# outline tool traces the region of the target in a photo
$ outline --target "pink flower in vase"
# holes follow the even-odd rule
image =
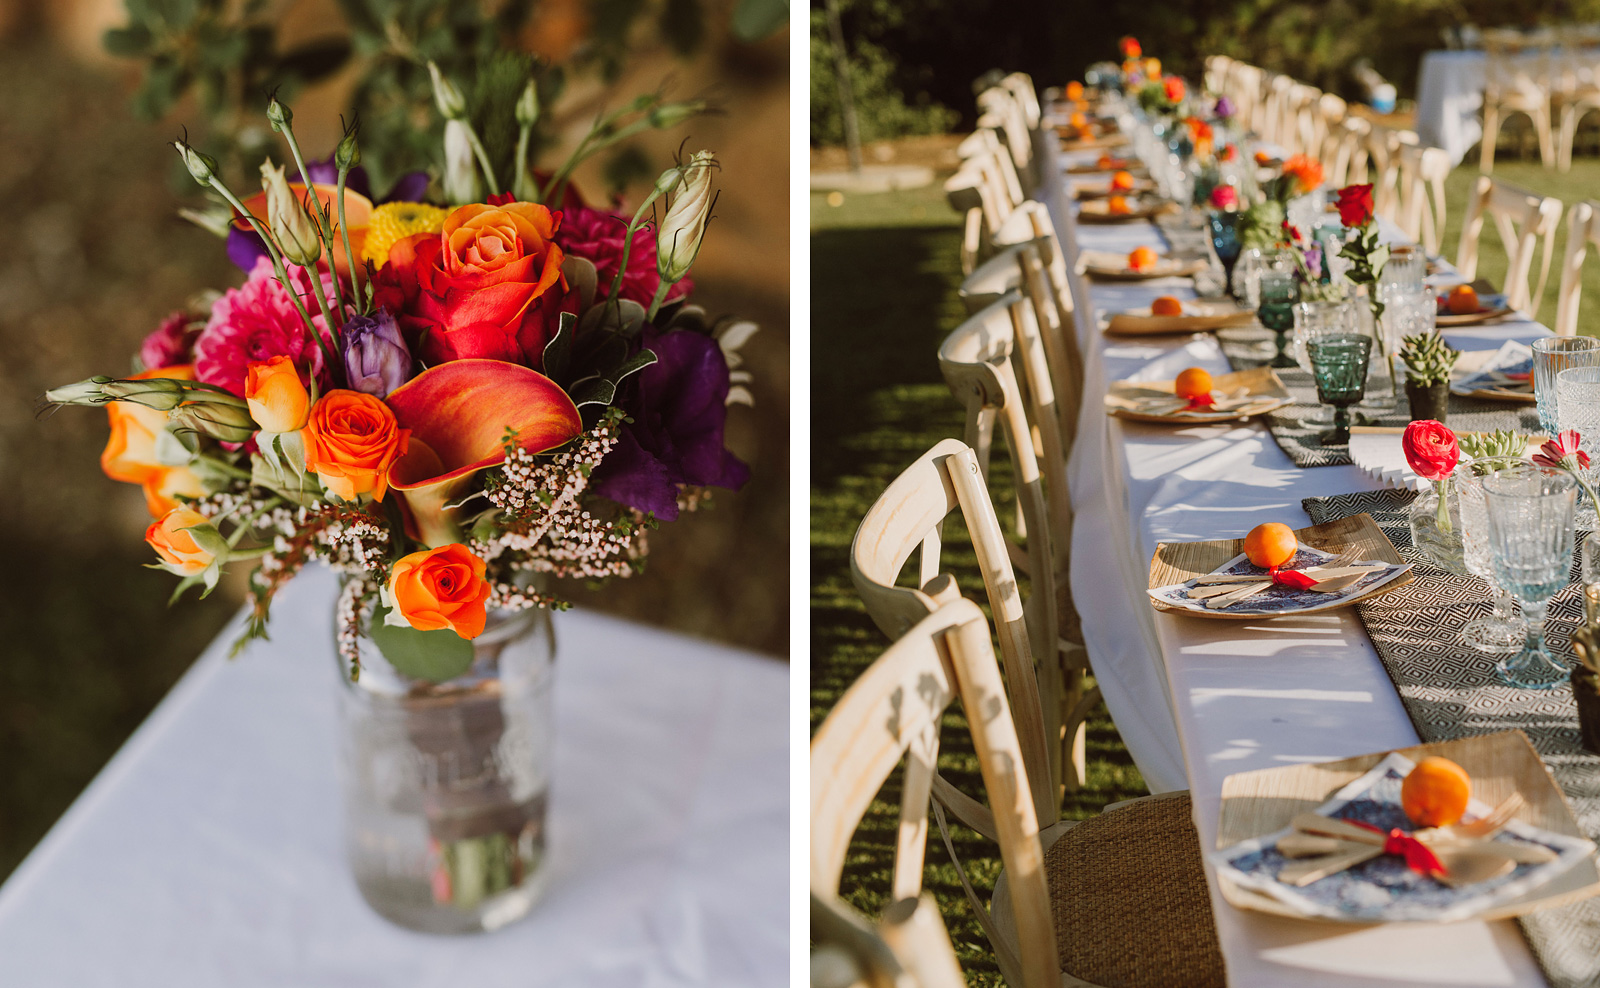
[[[1402,446],[1408,464],[1418,476],[1431,482],[1438,482],[1449,477],[1459,461],[1460,451],[1456,435],[1444,424],[1435,420],[1419,420],[1409,423],[1402,437]]]
[[[1580,449],[1581,435],[1575,430],[1567,430],[1559,433],[1556,438],[1542,445],[1539,453],[1534,454],[1531,458],[1534,463],[1548,468],[1569,470],[1582,469],[1587,470],[1590,466],[1590,457]]]
[[[303,382],[325,377],[322,348],[309,336],[288,292],[275,278],[271,261],[260,257],[243,285],[225,292],[213,305],[210,319],[194,344],[196,378],[243,396],[248,365],[279,356],[288,357],[300,371]],[[289,265],[288,274],[306,308],[318,330],[327,335],[305,268]],[[322,274],[324,292],[332,299],[332,275]]]
[[[1238,201],[1237,189],[1233,186],[1228,184],[1220,184],[1212,189],[1210,196],[1211,205],[1217,210],[1228,210],[1236,208]]]

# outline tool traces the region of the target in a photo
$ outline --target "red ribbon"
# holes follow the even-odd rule
[[[1397,827],[1388,831],[1383,849],[1384,853],[1402,856],[1411,870],[1427,875],[1444,874],[1446,870],[1440,861],[1427,845]],[[1344,820],[1343,822],[1380,834],[1385,832],[1379,827],[1355,820]]]
[[[1267,571],[1273,584],[1290,588],[1302,590],[1309,588],[1319,581],[1300,571],[1290,570],[1281,571],[1274,567]]]
[[[1191,410],[1209,408],[1215,404],[1215,400],[1210,392],[1203,395],[1190,397],[1186,409]]]

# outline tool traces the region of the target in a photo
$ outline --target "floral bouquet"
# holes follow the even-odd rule
[[[241,198],[225,183],[215,161],[181,140],[175,145],[196,181],[230,205],[226,249],[246,277],[196,309],[175,313],[144,341],[131,376],[96,377],[47,393],[50,404],[105,405],[112,430],[101,464],[111,478],[141,485],[154,520],[145,535],[161,567],[180,577],[174,600],[189,587],[215,588],[224,565],[250,560],[251,615],[240,644],[265,634],[273,596],[306,564],[321,561],[342,575],[336,626],[339,654],[353,684],[367,657],[382,656],[398,675],[406,702],[448,697],[432,688],[475,668],[474,640],[510,612],[565,606],[549,591],[549,578],[624,578],[643,567],[649,529],[703,500],[706,487],[740,488],[749,470],[723,446],[727,406],[751,399],[736,351],[756,328],[748,322],[711,321],[688,301],[691,269],[711,218],[716,158],[703,150],[664,172],[637,209],[626,215],[588,205],[569,181],[576,161],[617,130],[617,116],[602,119],[570,160],[550,174],[530,168],[528,134],[539,109],[532,82],[515,109],[520,133],[514,175],[496,175],[468,118],[462,92],[434,71],[435,92],[446,121],[443,175],[409,174],[376,204],[363,172],[354,124],[328,160],[308,161],[295,140],[290,110],[273,98],[267,117],[287,142],[296,180],[270,161],[261,166],[261,192]],[[494,771],[427,804],[435,898],[461,907],[517,885],[531,868],[528,822],[495,802],[512,787]],[[472,740],[470,752],[439,754],[439,763],[499,765],[510,739],[495,683],[488,705],[444,723],[440,708],[408,707],[407,729],[421,758],[445,728]],[[648,97],[640,102],[657,126],[693,111]]]

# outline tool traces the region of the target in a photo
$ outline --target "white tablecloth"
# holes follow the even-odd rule
[[[1486,54],[1481,50],[1438,50],[1425,52],[1421,59],[1417,92],[1415,129],[1422,144],[1442,148],[1450,155],[1452,164],[1459,164],[1469,149],[1480,141],[1482,134],[1481,112],[1485,82]]]
[[[275,607],[272,637],[231,662],[224,657],[237,627],[224,632],[0,890],[0,985],[18,988],[255,988],[347,988],[407,986],[777,986],[789,978],[789,669],[783,663],[582,611],[557,615],[556,748],[550,816],[551,888],[529,918],[493,934],[451,938],[410,933],[381,920],[360,898],[343,859],[337,782],[331,573],[314,570],[290,584]]]
[[[1122,737],[1153,791],[1190,788],[1202,847],[1215,847],[1222,780],[1232,773],[1301,762],[1329,760],[1417,743],[1417,735],[1353,610],[1297,619],[1217,621],[1153,612],[1146,596],[1149,563],[1159,542],[1239,537],[1260,522],[1279,521],[1296,528],[1309,524],[1301,498],[1377,488],[1376,482],[1353,466],[1300,469],[1291,463],[1259,421],[1178,429],[1133,423],[1107,416],[1101,404],[1109,381],[1170,379],[1188,365],[1225,373],[1230,367],[1212,335],[1138,339],[1107,338],[1098,330],[1101,315],[1146,304],[1158,294],[1194,295],[1187,278],[1140,283],[1092,284],[1079,327],[1087,374],[1081,421],[1068,472],[1076,515],[1072,547],[1072,586],[1095,674]],[[1230,982],[1234,986],[1538,985],[1544,982],[1512,922],[1365,929],[1299,922],[1234,909],[1219,898],[1209,867],[1212,901]],[[1047,198],[1067,251],[1162,245],[1152,224],[1075,226],[1067,197],[1056,187]],[[1549,335],[1542,327],[1524,322],[1446,334],[1457,348],[1497,347],[1502,339]]]

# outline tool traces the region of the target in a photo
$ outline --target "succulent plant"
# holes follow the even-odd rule
[[[1523,457],[1526,451],[1529,437],[1512,430],[1498,430],[1491,432],[1469,433],[1458,433],[1458,441],[1461,451],[1475,460],[1487,458],[1514,457]]]
[[[1448,381],[1451,370],[1459,356],[1459,352],[1450,347],[1438,333],[1425,333],[1403,338],[1400,355],[1406,366],[1408,381],[1419,386],[1430,386]]]

